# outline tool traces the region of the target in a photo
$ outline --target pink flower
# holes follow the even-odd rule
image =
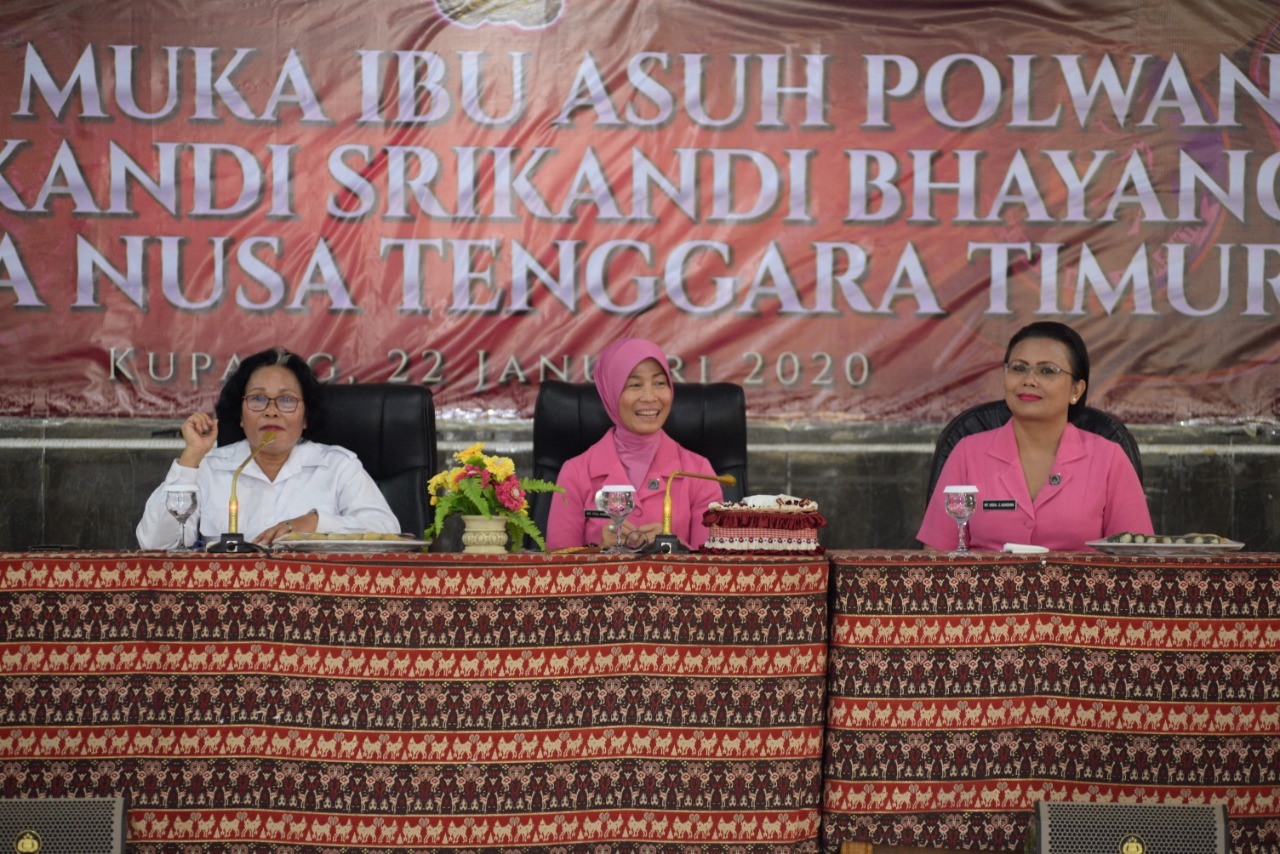
[[[495,485],[495,494],[503,506],[514,512],[521,510],[524,505],[525,494],[519,483],[518,479],[511,477]]]
[[[481,479],[481,484],[482,488],[490,486],[491,474],[487,469],[468,464],[464,468],[461,477],[473,478],[478,477]]]

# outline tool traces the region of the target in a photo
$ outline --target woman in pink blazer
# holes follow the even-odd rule
[[[665,354],[653,342],[628,337],[614,342],[602,351],[595,366],[595,381],[602,401],[614,425],[598,443],[564,464],[557,481],[565,493],[552,496],[546,541],[549,550],[598,544],[605,547],[621,542],[638,548],[652,541],[662,528],[663,501],[669,475],[675,471],[715,476],[709,460],[680,446],[663,431],[673,400],[674,389]],[[672,485],[672,532],[691,548],[699,548],[708,536],[702,517],[709,503],[723,499],[719,483],[695,478],[677,478]],[[636,508],[617,531],[596,509],[595,494],[604,484],[630,484],[636,488]]]
[[[972,484],[978,488],[977,509],[968,524],[970,548],[1000,551],[1006,543],[1037,545],[1056,550],[1084,550],[1086,542],[1123,532],[1153,534],[1152,523],[1139,479],[1127,455],[1117,443],[1073,426],[1069,419],[1075,408],[1085,406],[1089,376],[1089,358],[1084,342],[1075,331],[1059,322],[1035,322],[1018,331],[1008,344],[1003,367],[1005,398],[1013,417],[1002,427],[964,437],[947,458],[917,536],[924,545],[938,550],[956,548],[957,526],[946,514],[939,491],[947,485]]]

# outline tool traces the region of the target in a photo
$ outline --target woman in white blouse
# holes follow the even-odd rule
[[[193,520],[200,539],[211,543],[228,528],[231,481],[235,470],[258,448],[258,454],[243,470],[237,482],[238,528],[249,541],[266,546],[289,532],[353,533],[358,532],[394,533],[399,525],[387,502],[354,453],[340,447],[309,441],[305,436],[323,420],[323,389],[304,359],[278,346],[246,358],[225,384],[215,408],[216,418],[200,411],[186,418],[180,430],[186,445],[163,482],[149,498],[136,532],[139,545],[146,550],[178,547],[182,528],[165,509],[165,489],[175,485],[195,485],[200,502]],[[220,430],[225,436],[244,436],[238,441],[219,447],[217,442]],[[263,446],[267,433],[275,436]]]

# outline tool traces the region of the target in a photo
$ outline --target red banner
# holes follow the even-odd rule
[[[175,416],[209,405],[236,359],[278,343],[312,358],[322,379],[429,383],[442,409],[529,413],[541,378],[587,379],[593,354],[619,334],[651,337],[677,359],[683,380],[743,383],[753,415],[860,420],[937,420],[1000,392],[996,369],[1010,333],[1032,319],[1063,319],[1086,336],[1094,362],[1090,401],[1130,421],[1280,418],[1277,120],[1280,116],[1280,61],[1273,4],[1208,2],[979,5],[880,4],[875,9],[799,0],[754,3],[400,0],[375,5],[335,2],[10,2],[0,14],[0,339],[5,343],[0,415]]]

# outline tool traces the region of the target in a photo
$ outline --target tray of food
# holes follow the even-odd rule
[[[1107,553],[1120,555],[1129,554],[1162,556],[1181,555],[1207,555],[1242,549],[1244,544],[1215,534],[1193,533],[1176,535],[1140,534],[1126,532],[1113,535],[1105,539],[1090,541],[1085,545]]]
[[[430,544],[429,540],[415,538],[408,534],[368,533],[308,533],[294,532],[278,539],[273,545],[275,550],[320,553],[384,553],[421,551]]]

